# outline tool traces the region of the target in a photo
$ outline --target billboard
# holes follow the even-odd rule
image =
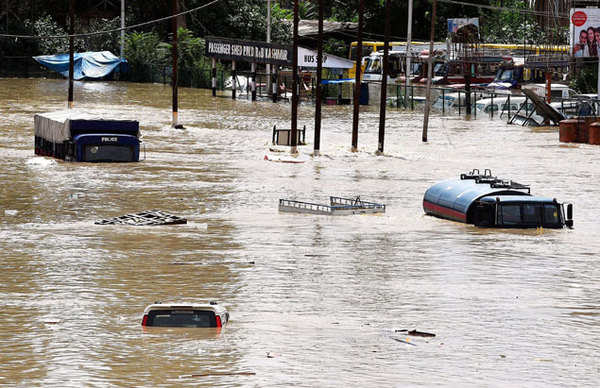
[[[570,10],[570,43],[571,55],[575,57],[598,57],[600,53],[600,8],[574,8]]]

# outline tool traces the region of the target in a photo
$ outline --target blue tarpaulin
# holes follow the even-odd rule
[[[111,73],[115,68],[119,66],[121,62],[126,62],[108,51],[102,51],[100,52],[86,52],[74,54],[74,79],[79,80],[86,78],[101,78]],[[44,66],[61,74],[65,77],[69,77],[69,54],[57,54],[55,55],[45,55],[32,57],[39,63]]]

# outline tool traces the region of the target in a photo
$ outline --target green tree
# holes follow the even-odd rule
[[[134,32],[126,35],[124,52],[130,68],[129,77],[130,81],[150,81],[154,79],[154,73],[162,69],[167,65],[169,57],[169,45],[162,42],[158,34],[154,32],[145,33],[139,32]]]

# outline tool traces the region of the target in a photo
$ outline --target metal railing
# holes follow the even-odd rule
[[[322,213],[332,213],[333,210],[331,206],[325,205],[306,202],[291,200],[283,199],[279,199],[279,208],[281,209],[287,207],[301,210],[305,210]]]
[[[364,201],[357,197],[354,199],[345,198],[330,196],[330,203],[331,207],[338,209],[349,209],[353,208],[358,209],[381,209],[385,211],[386,205],[377,203]]]
[[[317,204],[308,202],[292,200],[282,199],[279,200],[279,209],[284,211],[289,210],[311,213],[330,214],[334,214],[339,211],[350,210],[370,210],[369,213],[381,212],[385,212],[386,206],[382,204],[364,201],[357,197],[353,199],[330,196],[330,205]],[[339,214],[345,214],[347,213],[341,212]]]

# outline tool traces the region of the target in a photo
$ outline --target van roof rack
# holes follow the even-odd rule
[[[487,179],[496,179],[496,177],[492,176],[492,174],[491,169],[484,169],[484,170],[483,174],[481,174],[479,169],[474,169],[471,171],[466,173],[460,174],[460,178],[461,180],[472,179],[476,180]],[[485,182],[480,182],[483,183]]]
[[[471,171],[466,173],[460,174],[460,179],[463,180],[472,179],[478,184],[489,184],[491,188],[503,188],[519,190],[526,190],[529,195],[530,193],[530,186],[526,185],[510,180],[505,180],[492,175],[491,169],[485,169],[482,175],[479,169],[474,169]]]
[[[511,180],[509,181],[499,180],[494,182],[490,183],[490,187],[493,188],[503,188],[521,190],[527,190],[527,194],[531,194],[529,185],[525,185]]]

